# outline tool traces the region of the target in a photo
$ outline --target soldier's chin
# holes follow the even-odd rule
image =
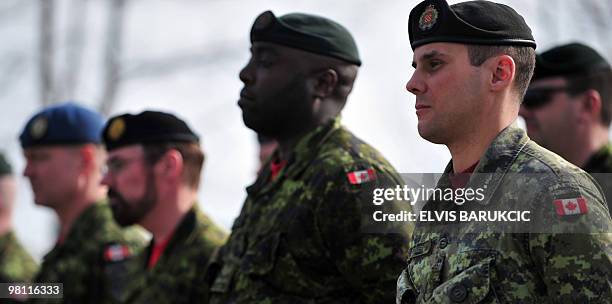
[[[124,227],[130,226],[134,224],[135,222],[131,216],[126,208],[124,203],[122,203],[117,200],[115,200],[111,199],[109,204],[111,208],[113,217],[115,221],[119,226]]]
[[[49,203],[45,200],[36,196],[35,195],[34,201],[36,205],[40,206],[51,207],[51,204]]]
[[[418,132],[421,137],[426,140],[433,143],[438,144],[444,144],[445,142],[442,137],[437,135],[434,131],[427,128],[428,127],[422,126],[419,122],[418,127]]]

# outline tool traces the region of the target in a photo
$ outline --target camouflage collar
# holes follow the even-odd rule
[[[158,261],[158,264],[163,263],[162,261],[166,259],[172,255],[171,253],[173,249],[179,244],[183,243],[191,234],[196,227],[197,223],[197,214],[199,213],[199,209],[196,202],[192,207],[183,217],[177,226],[172,234],[170,239],[164,251]],[[148,262],[151,253],[154,245],[154,239],[151,239],[150,243],[147,249],[146,257],[145,262]],[[160,267],[154,267],[153,272],[156,268]]]
[[[79,243],[83,240],[91,238],[92,235],[95,235],[97,230],[104,226],[104,222],[113,220],[110,208],[105,201],[98,201],[89,206],[81,212],[81,213],[73,223],[62,244],[56,244],[54,248],[43,257],[46,259],[53,255],[58,254],[65,248],[80,247]]]
[[[275,186],[279,184],[284,180],[298,175],[315,159],[322,144],[333,134],[338,130],[342,128],[340,115],[310,132],[300,139],[288,160],[287,164],[279,173],[273,182],[269,182],[271,174],[269,167],[271,160],[278,156],[278,150],[275,151],[274,155],[264,166],[256,182],[247,188],[247,192],[250,194],[256,193],[261,194],[275,188]],[[263,187],[264,191],[260,191]]]
[[[8,245],[17,241],[16,237],[13,230],[10,230],[1,236],[0,237],[0,253],[4,252],[4,251],[7,246]]]
[[[513,123],[500,132],[491,143],[480,160],[465,188],[477,188],[482,187],[486,188],[485,199],[479,204],[486,205],[508,171],[514,161],[522,150],[530,140],[523,129],[519,128],[515,123]],[[442,177],[438,183],[438,187],[442,188],[446,188],[450,187],[450,181],[447,176],[453,172],[452,160],[447,166]]]
[[[341,121],[339,115],[333,119],[317,128],[304,136],[298,143],[295,148],[292,156],[289,160],[289,164],[294,163],[308,162],[317,155],[318,149],[326,140],[335,131],[341,128]]]

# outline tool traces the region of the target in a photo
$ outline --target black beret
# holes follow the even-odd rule
[[[435,42],[445,42],[484,45],[502,45],[525,46],[536,48],[536,44],[531,31],[522,16],[509,6],[487,1],[471,1],[459,3],[449,6],[445,0],[426,0],[417,5],[410,13],[408,27],[412,50],[422,45]]]
[[[256,19],[252,27],[250,35],[251,42],[261,41],[274,43],[314,53],[339,59],[360,66],[361,62],[356,44],[350,32],[344,27],[336,22],[326,18],[314,15],[299,13],[295,13],[284,15],[278,18],[270,11],[266,11],[259,15]]]
[[[12,168],[10,164],[6,159],[3,153],[0,153],[0,176],[7,175],[11,175],[12,173]]]
[[[167,142],[199,142],[199,138],[189,127],[184,121],[171,114],[162,112],[152,111],[145,111],[137,115],[127,114],[116,116],[110,119],[104,128],[102,137],[108,151],[128,145]]]
[[[61,104],[48,107],[32,116],[24,128],[19,137],[22,147],[27,148],[35,146],[58,145],[80,144],[87,143],[101,143],[100,133],[104,123],[103,117],[98,113],[71,102]]]
[[[600,55],[597,51],[586,45],[578,43],[571,43],[552,48],[536,56],[536,65],[534,74],[532,81],[537,79],[560,76],[566,76],[585,75],[591,72],[610,70],[610,65],[603,56]]]

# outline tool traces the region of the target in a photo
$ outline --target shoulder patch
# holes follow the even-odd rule
[[[350,172],[346,175],[348,179],[351,184],[360,184],[376,180],[376,173],[374,169],[373,168],[369,168],[369,169]]]
[[[131,254],[129,247],[125,245],[117,244],[113,244],[115,245],[110,245],[105,248],[104,255],[104,260],[108,262],[115,262],[124,260],[132,255]]]
[[[556,213],[560,216],[575,215],[586,214],[588,211],[586,201],[586,199],[582,197],[565,199],[553,200],[556,209]]]

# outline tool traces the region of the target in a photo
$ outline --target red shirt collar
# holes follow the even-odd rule
[[[174,231],[164,240],[159,242],[158,242],[154,240],[153,242],[153,246],[148,260],[147,267],[149,270],[153,268],[156,264],[160,258],[163,252],[172,238]]]
[[[274,180],[278,175],[283,168],[287,165],[287,161],[285,160],[281,160],[278,158],[274,158],[270,163],[270,167],[271,175],[270,180]]]

